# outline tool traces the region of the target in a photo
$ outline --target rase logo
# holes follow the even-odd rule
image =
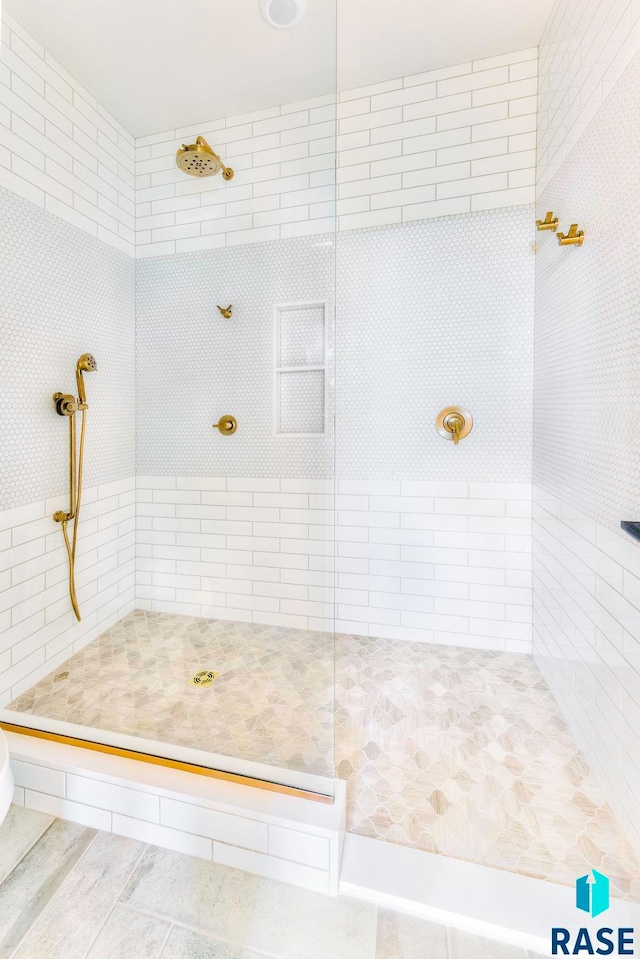
[[[552,930],[552,955],[627,956],[636,956],[634,949],[633,928],[617,928],[603,927],[595,930],[584,927],[579,928],[575,934],[571,930],[555,926]],[[610,883],[608,877],[596,870],[576,880],[576,909],[588,913],[593,919],[608,910],[610,905]]]
[[[608,877],[593,869],[592,874],[588,874],[576,880],[576,908],[589,913],[592,917],[596,917],[608,909],[610,904],[610,885]]]

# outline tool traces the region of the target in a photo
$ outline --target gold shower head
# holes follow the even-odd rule
[[[97,362],[94,356],[91,354],[86,353],[79,357],[77,364],[77,370],[84,372],[91,372],[97,370]]]
[[[233,170],[225,166],[220,158],[212,149],[202,136],[198,136],[194,144],[183,144],[176,154],[176,163],[179,169],[192,176],[201,177],[212,176],[220,172],[225,180],[231,180],[235,174]]]
[[[78,397],[81,402],[86,404],[86,394],[83,377],[83,372],[92,372],[97,370],[97,363],[95,357],[91,354],[87,353],[80,356],[76,365],[76,376],[78,392]]]

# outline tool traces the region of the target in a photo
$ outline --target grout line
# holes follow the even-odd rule
[[[176,919],[170,920],[171,928],[179,928],[214,942],[223,943],[231,946],[248,948],[243,941],[223,938],[198,926],[194,926]],[[128,911],[142,915],[165,922],[170,921],[156,913],[121,901],[120,906]],[[282,959],[282,955],[261,950],[254,947],[250,947],[253,954],[271,959]],[[216,865],[220,868],[234,872],[241,872],[233,867],[222,866],[210,862],[209,865]],[[253,876],[263,882],[277,882],[277,880],[270,880],[265,877]],[[215,906],[215,897],[210,906]],[[318,896],[322,893],[313,893]],[[216,894],[216,899],[218,894],[219,890]]]
[[[52,902],[78,864],[84,857],[98,835],[98,831],[93,829],[85,828],[76,841],[77,845],[87,842],[77,859],[71,865],[68,861],[72,856],[74,849],[70,849],[60,866],[34,897],[29,901],[29,910],[36,913],[22,934],[19,933],[19,939],[8,955],[8,959],[14,956],[33,929],[46,912]],[[9,932],[8,936],[9,944],[11,943],[11,936],[15,928],[14,926]],[[89,838],[86,833],[94,833]],[[54,822],[62,822],[62,820],[54,820]]]
[[[18,866],[29,852],[33,849],[44,835],[52,826],[56,822],[56,817],[52,817],[51,822],[46,825],[42,831],[14,864],[11,870],[4,878],[0,880],[0,885],[5,881]],[[24,806],[16,806],[22,809],[28,808]]]
[[[119,893],[116,893],[116,897],[112,906],[108,911],[103,921],[98,927],[94,937],[90,940],[89,945],[84,955],[85,959],[89,954],[92,948],[106,924],[120,902],[120,898],[126,889],[138,868],[142,859],[148,848],[148,844],[144,844],[139,856],[122,886]]]
[[[167,932],[164,939],[159,948],[159,950],[155,958],[156,959],[161,959],[163,953],[168,941],[170,935],[174,927],[174,923],[170,922]]]

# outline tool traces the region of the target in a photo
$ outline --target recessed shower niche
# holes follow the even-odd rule
[[[327,430],[327,366],[328,344],[327,303],[320,301],[274,305],[274,395],[273,399],[274,419],[274,434],[279,435],[324,435]]]

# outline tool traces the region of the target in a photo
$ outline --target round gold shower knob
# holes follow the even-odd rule
[[[436,419],[436,428],[441,435],[445,438],[453,441],[457,445],[460,439],[466,437],[471,431],[473,427],[473,419],[471,414],[466,408],[458,406],[451,406],[441,410]]]
[[[213,424],[213,428],[217,428],[223,435],[232,435],[237,429],[237,420],[232,415],[223,415],[218,423]]]

